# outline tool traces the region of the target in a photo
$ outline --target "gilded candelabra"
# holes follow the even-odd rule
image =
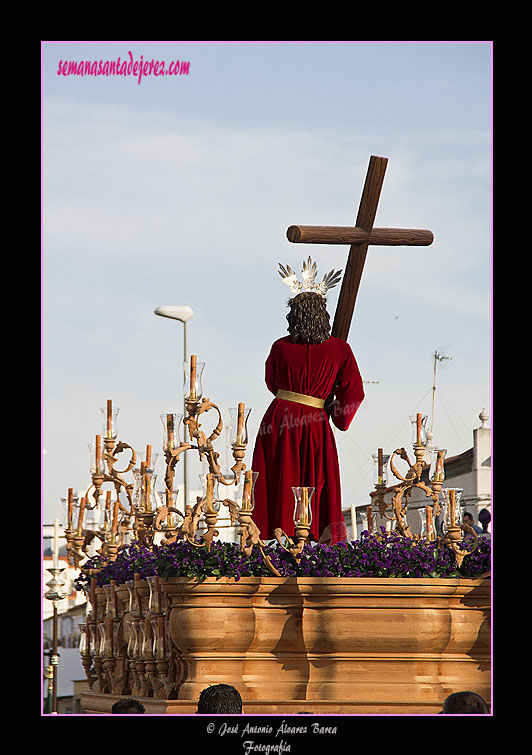
[[[421,489],[432,502],[425,507],[426,519],[426,539],[430,541],[437,540],[439,545],[451,548],[455,555],[458,567],[465,556],[473,552],[478,544],[478,537],[474,529],[461,521],[459,505],[462,489],[446,488],[442,491],[442,486],[445,476],[444,469],[445,449],[435,449],[431,451],[433,471],[430,480],[430,485],[422,481],[421,476],[428,465],[425,459],[426,447],[425,418],[419,413],[411,418],[413,426],[413,450],[416,462],[411,462],[404,448],[396,449],[390,457],[384,455],[381,448],[373,459],[378,463],[374,482],[376,491],[375,503],[382,517],[395,523],[396,530],[404,537],[421,540],[420,534],[413,533],[407,521],[407,515],[409,500],[415,488]],[[385,503],[384,496],[387,486],[386,464],[388,460],[394,477],[400,481],[392,498],[390,507]],[[445,509],[443,518],[444,538],[435,535],[434,518],[442,513],[440,505],[440,493],[445,497]],[[408,470],[405,475],[400,474],[394,463],[396,455],[408,464]],[[463,532],[473,536],[472,547],[465,549],[460,547]],[[371,506],[367,508],[371,524],[369,529],[373,531]]]
[[[156,492],[154,467],[157,456],[150,445],[146,446],[146,454],[137,467],[137,453],[128,443],[117,441],[116,418],[118,410],[114,410],[110,399],[102,410],[105,420],[102,451],[102,436],[97,435],[95,444],[91,444],[91,484],[80,500],[75,502],[71,488],[65,501],[67,510],[65,533],[70,561],[79,568],[88,554],[88,547],[96,537],[101,543],[98,553],[107,561],[113,561],[119,552],[133,539],[148,547],[152,547],[156,533],[161,533],[162,542],[168,544],[182,538],[197,548],[211,549],[214,538],[218,536],[217,523],[222,505],[228,510],[231,524],[237,524],[241,548],[248,555],[254,547],[258,547],[272,573],[279,575],[264,550],[265,544],[252,517],[254,506],[253,489],[257,473],[247,469],[244,460],[248,442],[247,422],[251,410],[242,403],[230,410],[233,419],[231,445],[234,462],[229,479],[223,475],[214,444],[223,431],[222,413],[215,403],[202,395],[201,379],[204,366],[193,354],[185,365],[185,416],[175,413],[162,414],[163,433],[163,448],[166,465],[163,491]],[[174,488],[176,466],[182,455],[191,450],[197,451],[200,461],[206,464],[208,470],[202,477],[203,493],[192,506],[185,500],[182,512],[177,506],[177,492]],[[95,509],[100,512],[99,529],[83,527],[85,512]],[[203,417],[212,409],[217,417],[216,425],[208,436],[202,427]],[[219,496],[218,489],[219,484],[235,488],[235,500]],[[123,469],[117,469],[118,454],[129,450],[130,458]],[[181,441],[178,434],[181,424],[185,431],[185,439]],[[206,528],[198,540],[197,533],[202,521]],[[129,483],[124,476],[130,471],[136,480]],[[103,491],[106,484],[114,486],[114,503],[111,490]],[[120,500],[120,493],[125,493],[127,505]],[[77,527],[74,521],[74,508],[77,512]]]
[[[102,449],[102,435],[96,435],[94,444],[89,444],[91,455],[90,471],[91,475],[91,483],[79,500],[74,499],[72,487],[68,492],[68,497],[65,501],[65,535],[67,542],[67,556],[70,564],[79,567],[88,555],[88,547],[96,537],[101,541],[100,553],[110,561],[115,558],[132,523],[135,530],[138,526],[137,518],[141,513],[135,510],[133,504],[134,483],[127,481],[123,476],[134,469],[137,459],[136,452],[130,445],[122,441],[117,441],[116,424],[118,409],[113,410],[112,401],[108,399],[106,408],[101,410],[105,417]],[[93,510],[101,511],[103,515],[99,529],[94,530],[83,526],[86,512]],[[111,507],[111,491],[106,491],[105,504],[100,505],[100,501],[103,497],[103,487],[107,482],[113,485],[115,492],[115,500]],[[124,469],[117,469],[118,457],[123,451],[129,451],[130,457]],[[124,505],[120,500],[121,493],[125,494],[129,506]],[[77,513],[77,524],[75,520],[75,509]]]

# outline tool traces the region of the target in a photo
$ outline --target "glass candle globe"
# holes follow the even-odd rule
[[[254,498],[254,486],[259,473],[251,470],[245,470],[240,473],[240,477],[236,489],[235,498],[235,502],[240,511],[244,512],[253,510],[255,505]]]
[[[430,449],[431,466],[430,479],[433,482],[442,482],[445,478],[444,462],[447,451],[447,449]]]
[[[183,417],[183,415],[179,413],[160,414],[163,427],[163,441],[162,445],[165,452],[168,450],[174,450],[179,447],[180,441],[180,428]]]
[[[230,408],[229,410],[231,418],[231,430],[230,441],[231,445],[247,445],[248,441],[248,433],[247,424],[251,409],[246,409],[244,404],[240,403],[238,407]]]
[[[133,470],[135,482],[132,499],[135,508],[145,513],[154,513],[157,509],[160,502],[156,493],[156,485],[157,475],[149,470],[145,470],[142,468]]]
[[[374,463],[374,470],[373,481],[375,485],[387,485],[388,477],[387,468],[387,464],[390,458],[390,455],[382,453],[382,449],[379,449],[377,453],[372,455]]]
[[[418,413],[415,415],[409,417],[412,424],[412,444],[415,446],[425,445],[427,441],[426,428],[427,416]]]
[[[158,495],[160,506],[163,507],[176,508],[179,490],[170,491],[166,488],[163,490],[159,490]],[[176,529],[178,526],[182,518],[180,514],[174,511],[168,511],[168,512],[165,518],[161,523],[162,529]]]
[[[312,522],[312,507],[311,502],[315,491],[315,487],[292,487],[295,500],[294,516],[293,518],[295,526],[309,526]]]
[[[218,512],[220,506],[219,499],[219,476],[212,473],[200,474],[199,477],[202,487],[203,499],[207,502],[206,513]]]
[[[186,400],[200,400],[202,396],[202,375],[206,362],[197,362],[195,356],[191,356],[190,361],[183,362],[184,376],[184,395]]]
[[[74,492],[70,490],[67,496],[60,499],[62,504],[64,513],[63,517],[64,527],[66,529],[71,529],[73,525],[76,509],[79,508],[79,498],[72,493]]]
[[[108,400],[107,406],[100,408],[102,416],[102,437],[105,438],[116,439],[117,435],[117,416],[119,412],[119,408],[112,408],[112,404]]]
[[[91,475],[105,475],[105,465],[101,443],[101,439],[98,435],[96,442],[87,444],[89,449],[90,457],[90,471]]]
[[[79,623],[78,625],[80,630],[79,651],[82,657],[88,655],[87,631],[86,623]]]
[[[443,517],[442,522],[442,528],[445,534],[450,527],[460,526],[462,519],[462,513],[460,504],[463,493],[463,489],[459,488],[443,488],[442,493],[443,500],[442,513]]]

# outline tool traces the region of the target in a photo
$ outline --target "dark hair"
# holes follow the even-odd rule
[[[200,694],[198,702],[197,713],[242,713],[242,699],[237,689],[231,685],[223,684],[217,684],[204,689]]]
[[[330,319],[327,311],[325,298],[318,294],[311,292],[303,292],[288,300],[289,312],[286,317],[289,326],[288,330],[294,343],[305,343],[320,344],[330,337]]]
[[[491,519],[491,515],[489,510],[487,509],[483,509],[478,513],[478,518],[481,523],[485,527],[490,523]]]
[[[467,691],[450,694],[443,703],[442,713],[447,714],[489,714],[489,707],[483,698],[475,692]]]
[[[111,710],[112,714],[141,714],[145,713],[145,709],[142,703],[133,698],[122,698],[114,703]]]

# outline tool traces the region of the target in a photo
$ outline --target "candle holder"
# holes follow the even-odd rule
[[[397,488],[391,502],[391,514],[388,513],[389,508],[384,501],[384,477],[381,484],[379,474],[375,485],[380,515],[395,523],[396,528],[400,535],[416,540],[425,539],[429,541],[437,540],[439,546],[452,548],[459,568],[464,557],[474,551],[478,543],[478,537],[474,529],[468,525],[461,524],[460,501],[463,490],[458,488],[445,488],[442,492],[442,485],[445,478],[444,464],[446,449],[431,449],[431,463],[430,486],[422,481],[421,477],[427,465],[424,460],[425,450],[423,442],[426,437],[423,432],[425,418],[419,413],[411,418],[414,430],[414,440],[413,447],[415,462],[411,462],[404,448],[396,449],[390,458],[389,462],[392,473],[401,483]],[[408,503],[414,488],[419,488],[433,502],[425,507],[425,520],[422,524],[422,531],[420,535],[412,532],[407,520]],[[434,517],[442,512],[439,501],[441,492],[443,496],[444,504],[442,529],[444,534],[443,538],[435,536]],[[408,464],[408,470],[404,476],[399,473],[394,463],[396,455]],[[462,531],[472,535],[474,539],[471,548],[465,549],[461,546]],[[369,516],[371,507],[367,507]],[[382,461],[384,469],[384,455]]]
[[[183,420],[183,424],[187,431],[190,442],[181,441],[175,448],[167,447],[165,451],[166,466],[165,483],[167,488],[172,492],[176,465],[183,453],[190,449],[194,449],[198,451],[200,461],[206,460],[210,472],[218,476],[220,481],[223,485],[230,486],[239,478],[239,474],[245,467],[243,460],[246,449],[246,445],[233,444],[233,456],[235,460],[232,470],[234,477],[228,480],[223,477],[220,464],[218,463],[219,453],[214,450],[213,443],[221,434],[223,429],[223,420],[220,408],[208,398],[193,400],[187,400],[186,405],[187,415]],[[201,429],[200,416],[214,408],[218,416],[217,424],[209,436]]]
[[[281,528],[274,529],[274,536],[278,543],[299,562],[301,558],[303,548],[309,541],[310,528],[312,521],[312,507],[311,502],[315,491],[314,487],[297,486],[291,488],[294,495],[295,503],[293,519],[294,523],[294,535],[295,541],[291,538],[287,536]],[[284,537],[287,545],[283,544],[281,537]]]
[[[427,420],[427,416],[423,416],[420,412],[415,415],[409,417],[412,424],[412,446],[425,446],[427,441],[426,424]]]
[[[154,470],[158,456],[157,452],[152,454],[151,446],[147,445],[145,456],[140,462],[140,466],[134,469],[135,485],[132,500],[132,509],[134,516],[134,524],[133,528],[136,538],[142,543],[149,546],[153,545],[154,529],[154,524],[160,502],[156,492],[156,484],[157,476]]]
[[[183,425],[187,428],[189,441],[181,442],[179,448],[167,454],[167,466],[166,485],[171,489],[171,482],[175,465],[182,453],[189,449],[194,448],[198,451],[200,461],[206,459],[211,473],[220,476],[220,482],[228,486],[233,484],[233,480],[225,480],[221,472],[221,468],[218,462],[219,454],[213,449],[213,442],[221,435],[223,428],[223,419],[219,407],[208,398],[202,396],[201,377],[205,363],[195,361],[196,357],[191,355],[191,362],[184,362],[185,384],[185,406],[187,414],[183,421]],[[232,468],[235,480],[244,468],[243,459],[247,445],[247,419],[252,409],[245,410],[244,404],[239,404],[237,410],[237,435],[232,443],[235,464]],[[200,416],[213,408],[218,416],[218,421],[214,429],[208,437],[201,429]],[[190,388],[193,383],[197,386],[195,392]]]
[[[218,488],[219,482],[219,476],[212,473],[200,475],[200,479],[203,489],[203,496],[200,507],[203,512],[207,530],[202,536],[203,542],[208,551],[210,551],[214,537],[220,535],[216,527],[220,507],[219,492]]]
[[[444,460],[445,460],[447,449],[432,448],[429,452],[431,461],[431,467],[430,480],[433,482],[443,482],[445,478]]]
[[[167,413],[159,415],[163,426],[163,435],[162,448],[166,455],[167,450],[175,450],[179,448],[181,440],[180,439],[180,431],[183,419],[183,414],[179,413]]]
[[[79,650],[82,662],[90,689],[92,689],[92,687],[97,678],[92,669],[92,664],[93,656],[91,652],[90,634],[91,618],[90,611],[87,616],[87,622],[78,624],[80,631],[80,635]]]
[[[382,516],[385,516],[386,505],[384,500],[384,496],[388,482],[388,474],[387,465],[390,459],[390,454],[383,454],[383,449],[378,449],[377,453],[372,455],[374,463],[374,474],[373,479],[376,491],[375,505],[377,505]]]
[[[64,514],[63,518],[64,526],[64,534],[66,541],[66,558],[69,566],[73,566],[75,562],[74,557],[72,552],[73,548],[73,539],[76,531],[73,525],[75,515],[79,506],[80,498],[74,496],[73,489],[69,487],[67,496],[60,499],[63,507]]]
[[[390,454],[384,454],[382,449],[378,449],[377,453],[371,455],[374,462],[374,474],[373,479],[375,486],[387,485],[388,479],[388,474],[387,465],[390,459]]]
[[[433,508],[430,506],[426,506],[424,512],[424,517],[422,518],[421,537],[422,540],[426,540],[427,542],[431,542],[435,540],[435,530],[433,516]]]
[[[389,516],[383,501],[379,513],[386,518],[396,523],[396,528],[400,534],[406,537],[413,538],[414,536],[406,519],[408,501],[414,488],[418,488],[424,491],[427,497],[431,498],[435,507],[438,507],[438,496],[441,483],[435,483],[432,488],[427,485],[421,480],[421,476],[426,466],[424,459],[425,450],[423,445],[417,442],[420,425],[419,420],[416,425],[416,441],[413,448],[416,459],[415,463],[411,462],[404,448],[394,450],[390,460],[390,468],[395,477],[401,481],[392,499],[391,506],[394,515]],[[394,464],[394,460],[396,456],[407,462],[409,468],[405,476],[401,475],[397,470]],[[418,421],[422,415],[417,414]]]
[[[223,479],[221,475],[209,472],[199,476],[203,489],[203,495],[197,498],[197,504],[193,507],[186,507],[184,520],[179,531],[187,541],[196,547],[206,547],[210,551],[214,537],[219,535],[216,526],[221,504],[228,507],[232,525],[236,521],[238,513],[237,507],[232,499],[219,499],[218,485]],[[196,541],[196,534],[202,513],[208,530],[201,535],[201,542]],[[222,483],[227,486],[227,480]]]
[[[143,467],[133,471],[135,479],[135,484],[133,496],[133,510],[138,516],[143,515],[153,515],[157,510],[160,500],[157,495],[156,487],[157,475],[151,470],[147,470]]]
[[[259,473],[251,470],[247,470],[241,474],[240,480],[237,484],[236,495],[236,503],[230,508],[232,520],[233,520],[235,509],[239,525],[237,533],[240,537],[240,547],[242,552],[247,556],[251,555],[253,548],[257,547],[261,552],[263,560],[270,572],[276,576],[281,577],[280,573],[274,566],[269,556],[264,550],[265,544],[260,537],[260,532],[252,517],[254,509],[254,486]]]
[[[88,444],[90,459],[90,471],[91,477],[103,477],[105,473],[105,464],[102,456],[101,447],[101,436],[96,436],[96,442],[92,442]]]
[[[292,487],[295,500],[295,504],[293,520],[296,527],[310,528],[312,521],[312,507],[311,502],[315,491],[315,487]]]
[[[232,426],[231,445],[235,463],[231,470],[233,477],[228,479],[222,473],[219,458],[219,453],[215,451],[213,444],[223,431],[223,418],[219,407],[207,397],[203,397],[203,390],[201,380],[205,363],[197,361],[197,357],[192,355],[189,362],[184,362],[185,391],[185,406],[186,414],[181,422],[185,428],[186,441],[174,440],[173,444],[169,442],[168,423],[170,415],[163,415],[162,419],[165,430],[164,448],[166,464],[165,483],[167,492],[162,496],[165,501],[173,496],[173,489],[176,465],[182,454],[193,448],[198,452],[199,460],[207,464],[208,471],[205,476],[200,476],[204,490],[194,506],[188,506],[185,501],[185,511],[181,525],[175,528],[165,541],[172,542],[179,538],[183,538],[197,547],[205,547],[210,550],[214,538],[219,534],[216,528],[221,503],[228,508],[232,525],[236,522],[239,514],[238,507],[232,499],[219,499],[218,487],[220,483],[227,487],[234,485],[239,486],[242,474],[246,468],[243,461],[248,441],[247,423],[251,410],[242,403],[230,410],[233,422]],[[208,437],[203,429],[199,419],[212,409],[217,413],[217,423]],[[163,520],[175,508],[167,503],[157,519],[157,527],[161,527]],[[195,538],[202,515],[208,528],[203,534],[200,542]]]
[[[129,529],[130,521],[134,514],[132,498],[135,485],[126,481],[123,476],[132,470],[136,463],[136,453],[130,445],[121,441],[116,442],[116,417],[119,409],[113,411],[110,399],[107,403],[105,429],[102,447],[102,436],[97,435],[94,443],[89,443],[91,483],[85,493],[79,500],[79,508],[76,499],[72,500],[72,507],[67,501],[67,510],[66,521],[72,525],[66,529],[67,547],[72,564],[79,568],[88,555],[87,548],[95,537],[99,538],[102,545],[99,552],[107,559],[112,560],[123,545],[125,536]],[[100,528],[95,531],[83,526],[85,512],[100,508],[100,499],[103,495],[103,486],[109,482],[115,489],[115,503],[113,507],[113,518],[105,520],[105,512],[101,513]],[[118,457],[123,451],[130,451],[130,458],[124,469],[116,469]],[[125,506],[120,499],[121,493],[125,494],[129,507]],[[74,523],[77,514],[77,528]]]
[[[112,407],[112,401],[108,399],[106,407],[102,407],[100,410],[102,415],[102,437],[104,440],[104,445],[106,441],[115,441],[117,437],[117,417],[120,410]]]
[[[248,443],[248,421],[251,411],[251,409],[244,407],[246,406],[242,403],[235,407],[229,409],[231,420],[231,427],[230,442],[233,447],[235,446],[246,447]]]
[[[238,533],[240,537],[241,550],[249,556],[255,544],[258,544],[260,539],[258,530],[252,519],[252,515],[254,510],[254,486],[259,473],[251,470],[247,470],[241,476],[236,489],[235,503],[239,525]]]
[[[200,401],[203,393],[202,384],[202,377],[206,362],[197,362],[197,357],[193,354],[188,361],[183,362],[184,376],[184,394],[186,402],[193,402]]]
[[[184,363],[185,414],[170,412],[160,415],[163,426],[163,449],[166,465],[164,490],[157,492],[155,487],[157,476],[154,471],[157,454],[151,452],[151,446],[146,446],[146,456],[138,457],[131,445],[117,439],[116,421],[118,410],[113,410],[110,399],[104,411],[104,432],[91,445],[91,484],[80,501],[76,527],[72,521],[74,509],[70,507],[71,528],[67,528],[67,540],[74,565],[83,570],[82,562],[88,554],[87,546],[95,536],[101,540],[100,552],[106,562],[116,559],[118,552],[134,538],[149,548],[153,547],[155,533],[162,532],[164,544],[183,539],[197,547],[211,549],[214,538],[219,535],[216,526],[221,504],[228,508],[232,525],[238,523],[242,551],[249,553],[254,546],[259,547],[272,573],[279,575],[266,555],[259,531],[252,519],[254,506],[253,489],[257,472],[248,477],[244,458],[248,442],[248,422],[251,411],[242,402],[230,410],[232,420],[230,441],[235,462],[227,478],[223,475],[214,444],[224,430],[221,409],[209,398],[203,396],[202,376],[205,364],[192,355],[189,362]],[[174,481],[177,462],[189,450],[196,450],[200,460],[207,465],[203,496],[198,497],[194,506],[185,503],[183,512],[177,508]],[[85,510],[100,510],[99,528],[94,532],[83,526]],[[236,502],[229,498],[219,499],[218,483],[227,487],[236,486]],[[203,418],[212,408],[215,414],[215,425],[208,436],[202,426]],[[309,525],[298,518],[298,542],[308,537]],[[125,466],[118,470],[118,456],[125,451],[131,455]],[[202,519],[207,528],[198,539],[197,533]],[[131,471],[133,476],[133,483],[127,481],[124,476]],[[244,495],[246,482],[250,479],[249,496]],[[106,484],[113,485],[115,494],[103,488]],[[213,481],[212,488],[207,486],[207,480]],[[185,440],[181,439],[181,424]]]
[[[184,520],[185,516],[176,506],[179,491],[171,491],[167,488],[158,491],[159,503],[157,514],[153,525],[155,532],[163,532],[163,543],[169,544],[177,539],[178,535],[179,524]]]
[[[444,488],[442,492],[444,503],[442,513],[442,531],[445,537],[440,540],[441,544],[450,548],[454,552],[458,568],[460,566],[465,556],[473,552],[478,547],[478,536],[473,527],[463,523],[460,505],[463,489],[459,488]],[[462,532],[469,534],[473,536],[472,546],[468,549],[461,546],[463,539]]]

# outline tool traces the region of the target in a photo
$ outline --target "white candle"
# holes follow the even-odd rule
[[[352,534],[353,540],[357,540],[357,535],[356,514],[356,509],[354,504],[351,504],[351,508],[352,530]]]
[[[53,567],[58,568],[59,543],[59,519],[56,518],[54,521],[54,527],[53,550]]]

